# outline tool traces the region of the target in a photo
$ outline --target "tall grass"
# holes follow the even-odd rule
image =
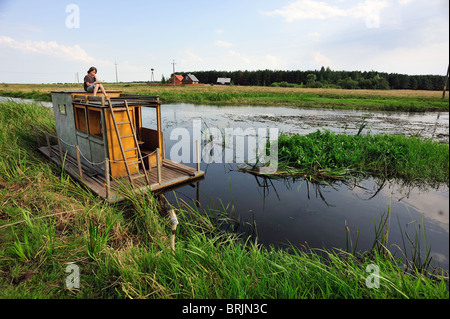
[[[411,182],[445,183],[449,183],[449,144],[443,144],[415,137],[407,137],[383,134],[371,135],[356,135],[338,134],[328,131],[317,131],[304,136],[280,134],[278,141],[279,156],[279,171],[288,175],[305,175],[316,179],[337,178],[359,174],[366,175],[370,174],[386,178],[401,178]]]
[[[109,204],[75,183],[58,167],[40,158],[35,151],[33,123],[41,123],[51,129],[51,111],[36,105],[9,103],[0,103],[0,209],[0,297],[5,298],[449,298],[446,278],[429,278],[416,270],[407,272],[391,260],[376,252],[371,256],[360,257],[338,250],[315,250],[292,247],[282,250],[262,246],[223,230],[221,222],[233,217],[229,213],[238,208],[222,204],[204,209],[180,200],[174,208],[180,221],[176,235],[176,249],[173,254],[169,241],[171,226],[164,205],[150,194],[137,195],[122,188],[127,201],[120,204]],[[375,263],[380,268],[380,288],[374,289],[366,287],[366,266]],[[80,288],[65,288],[67,264],[76,264],[80,270]]]

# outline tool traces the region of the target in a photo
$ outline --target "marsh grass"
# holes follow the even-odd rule
[[[231,204],[219,203],[202,208],[180,200],[174,207],[180,220],[176,235],[176,249],[173,253],[169,243],[170,225],[164,206],[149,193],[137,195],[122,189],[126,199],[123,203],[109,204],[96,197],[90,192],[77,184],[58,167],[40,157],[35,150],[33,126],[36,122],[53,130],[51,110],[35,104],[0,103],[0,230],[0,298],[7,298],[419,298],[448,298],[448,277],[429,278],[418,271],[406,271],[395,262],[376,252],[361,257],[337,249],[319,250],[290,246],[284,250],[260,246],[250,239],[242,238],[221,228],[222,222],[232,221],[238,208]],[[380,268],[380,289],[369,289],[366,285],[366,265],[374,263]],[[68,264],[76,264],[80,269],[80,288],[67,289],[64,284],[68,275],[65,271]]]
[[[304,176],[310,180],[343,179],[352,176],[366,176],[371,175],[387,179],[397,178],[416,183],[444,183],[449,184],[449,144],[442,144],[426,139],[383,134],[373,135],[369,134],[361,135],[336,134],[327,130],[318,131],[304,136],[281,134],[278,140],[278,175]]]

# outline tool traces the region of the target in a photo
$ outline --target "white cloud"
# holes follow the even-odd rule
[[[389,6],[387,1],[372,0],[368,0],[363,3],[359,3],[355,8],[349,10],[349,15],[355,18],[360,18],[365,20],[366,26],[368,28],[380,28],[380,18],[381,20],[380,14],[383,9]]]
[[[220,40],[216,40],[214,44],[219,47],[230,47],[234,45],[232,43]]]
[[[321,67],[322,66],[333,68],[333,62],[328,58],[324,55],[318,51],[317,51],[312,52],[312,53],[314,64]]]
[[[187,65],[200,62],[203,62],[203,58],[198,55],[194,53],[189,49],[187,49],[182,53],[184,54],[182,59],[179,61],[183,64]]]
[[[237,52],[233,50],[229,50],[228,53],[229,56],[233,58],[235,58],[249,64],[251,61],[250,59]]]
[[[4,46],[8,48],[18,50],[25,53],[38,54],[57,57],[65,59],[72,61],[78,61],[88,63],[97,63],[100,62],[88,55],[87,52],[78,45],[69,46],[61,45],[54,41],[44,42],[46,41],[25,41],[23,42],[17,41],[10,37],[6,36],[0,36],[0,46]]]
[[[430,70],[437,70],[436,74],[445,74],[447,66],[448,64],[444,61],[448,61],[449,51],[448,42],[443,42],[441,43],[432,43],[425,46],[419,47],[412,49],[408,47],[400,47],[390,50],[379,51],[369,59],[366,62],[367,65],[372,65],[374,69],[388,72],[410,74],[431,74]]]
[[[345,16],[347,15],[346,11],[334,6],[331,6],[324,2],[321,2],[309,0],[298,0],[277,10],[270,12],[265,13],[271,15],[279,15],[283,17],[287,22],[291,22],[295,20],[310,19],[323,19],[340,16]]]
[[[360,19],[364,19],[367,27],[370,28],[378,28],[380,25],[380,11],[389,6],[389,2],[382,0],[367,0],[364,2],[358,3],[355,7],[347,9],[342,9],[336,6],[332,6],[325,2],[310,0],[299,0],[271,12],[264,13],[271,16],[282,16],[286,22],[291,22],[296,20],[315,19],[326,19],[340,17],[347,17]],[[412,0],[398,0],[404,3]]]
[[[280,59],[272,55],[268,54],[265,57],[268,62],[268,66],[271,68],[277,69],[278,68],[281,66],[280,63]]]
[[[317,32],[310,32],[312,33],[308,33],[308,35],[312,40],[312,41],[316,42],[320,42],[321,40],[321,34]]]

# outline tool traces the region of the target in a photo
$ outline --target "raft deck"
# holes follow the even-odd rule
[[[204,179],[204,172],[182,164],[174,162],[168,159],[163,159],[160,171],[160,181],[158,183],[157,168],[153,168],[147,171],[149,179],[149,186],[145,180],[142,168],[139,173],[134,175],[133,184],[132,186],[127,176],[115,179],[110,179],[108,188],[108,182],[104,176],[81,163],[82,176],[80,176],[78,163],[76,159],[66,153],[64,163],[64,170],[74,179],[87,187],[99,196],[111,203],[126,199],[121,193],[121,189],[125,189],[132,190],[136,193],[140,193],[150,191],[153,193],[163,192]],[[48,146],[44,146],[37,148],[41,153],[58,165],[62,167],[58,145],[51,145],[51,153]]]

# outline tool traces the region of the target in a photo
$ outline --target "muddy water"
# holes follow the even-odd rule
[[[200,168],[206,172],[206,177],[198,184],[181,188],[166,194],[169,201],[173,201],[175,196],[189,202],[198,198],[203,206],[234,206],[236,214],[229,212],[233,220],[229,225],[235,231],[257,238],[258,242],[268,245],[284,246],[289,243],[299,246],[305,245],[318,248],[346,248],[346,225],[348,225],[355,245],[357,231],[359,230],[358,249],[363,251],[371,248],[374,240],[374,221],[378,224],[389,209],[390,213],[389,245],[399,258],[405,252],[411,256],[410,246],[405,233],[413,240],[420,240],[421,248],[425,246],[423,236],[418,236],[425,226],[427,244],[431,249],[434,262],[444,268],[449,269],[449,188],[445,185],[433,185],[409,186],[393,181],[382,181],[374,179],[339,182],[329,186],[311,184],[302,180],[270,180],[239,172],[240,163],[214,163],[208,164],[203,161]],[[184,140],[179,136],[170,136],[174,128],[185,127],[192,134],[193,120],[201,119],[202,129],[216,127],[222,130],[226,128],[264,128],[276,127],[281,132],[305,134],[324,128],[332,131],[353,134],[357,132],[364,117],[366,125],[363,132],[416,135],[440,141],[448,141],[449,127],[449,112],[421,113],[371,112],[344,110],[307,109],[284,107],[209,106],[181,104],[177,105],[162,105],[162,121],[165,134],[166,156],[170,158],[170,151],[175,143],[185,144],[190,150],[192,160],[194,152],[192,140]],[[144,126],[152,127],[156,125],[151,111],[143,111]]]

